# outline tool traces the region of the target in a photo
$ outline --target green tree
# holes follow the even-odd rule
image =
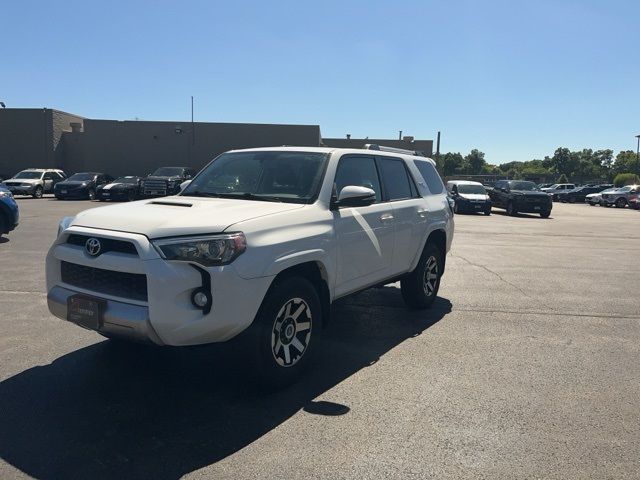
[[[440,170],[443,176],[448,177],[453,175],[457,172],[464,162],[463,156],[459,153],[454,153],[451,152],[440,155]]]
[[[566,175],[563,172],[558,178],[556,181],[556,183],[568,183],[568,179]]]
[[[469,173],[475,175],[481,174],[484,166],[486,165],[485,154],[477,149],[473,149],[464,159],[468,167]]]
[[[620,151],[616,156],[613,170],[616,173],[622,173],[629,172],[636,173],[640,172],[638,168],[638,164],[636,152],[630,150],[625,151]]]
[[[553,169],[555,172],[566,176],[570,176],[573,172],[578,159],[577,155],[572,155],[572,152],[568,148],[558,147],[554,153],[553,157],[551,158]]]
[[[627,185],[631,185],[640,184],[640,177],[633,173],[619,173],[614,180],[614,186],[619,187]]]

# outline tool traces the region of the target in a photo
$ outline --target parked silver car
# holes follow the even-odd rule
[[[610,207],[615,205],[618,208],[623,208],[628,205],[629,201],[629,196],[637,194],[640,190],[640,185],[629,185],[617,189],[611,192],[603,192],[602,196],[601,205],[606,207]]]

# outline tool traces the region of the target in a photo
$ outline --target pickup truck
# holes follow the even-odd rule
[[[515,216],[519,213],[537,213],[543,218],[549,218],[553,205],[551,195],[543,192],[538,189],[535,183],[529,181],[509,180],[501,180],[496,182],[493,189],[488,189],[493,208],[501,208],[506,210],[508,215]]]

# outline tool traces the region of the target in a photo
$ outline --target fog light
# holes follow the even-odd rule
[[[202,309],[207,306],[209,302],[209,298],[207,294],[201,290],[197,290],[193,293],[192,297],[192,301],[196,307]]]

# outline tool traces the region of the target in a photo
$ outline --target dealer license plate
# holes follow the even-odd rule
[[[61,190],[62,195],[63,194],[67,194],[67,190],[63,190],[65,189]]]
[[[542,208],[539,206],[534,206],[534,210],[539,210]]]
[[[89,329],[98,330],[102,325],[102,316],[104,311],[105,301],[101,299],[98,299],[81,295],[74,295],[68,299],[67,306],[67,320],[74,323]]]

